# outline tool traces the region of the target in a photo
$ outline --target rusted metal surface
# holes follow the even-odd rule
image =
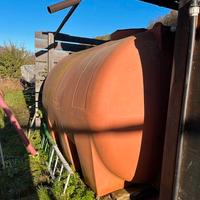
[[[79,1],[81,0],[66,0],[68,1],[63,1],[47,7],[49,13],[51,14],[56,12],[62,10],[71,6],[73,6],[81,2]]]
[[[174,182],[175,171],[176,163],[177,147],[179,138],[179,127],[181,115],[181,108],[183,95],[183,91],[185,78],[185,73],[187,61],[188,44],[189,34],[189,26],[188,9],[189,5],[186,5],[179,10],[177,33],[176,31],[175,51],[173,65],[170,95],[167,120],[165,141],[164,150],[162,169],[161,183],[160,200],[167,200],[172,199]]]

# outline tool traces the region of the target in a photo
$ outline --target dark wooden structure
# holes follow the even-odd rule
[[[156,5],[169,8],[172,9],[178,10],[179,6],[179,0],[140,0],[142,1]]]

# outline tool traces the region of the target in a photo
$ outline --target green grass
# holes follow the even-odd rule
[[[27,154],[22,142],[18,135],[5,116],[1,109],[0,112],[0,139],[3,149],[5,160],[6,166],[5,170],[0,169],[0,199],[9,199],[22,199],[27,200],[31,199],[38,200],[36,199],[47,200],[51,199],[62,200],[91,200],[95,198],[94,193],[87,188],[82,182],[77,174],[71,178],[65,195],[61,195],[65,179],[59,181],[52,182],[47,169],[45,161],[46,161],[47,157],[40,148],[40,143],[41,139],[39,131],[34,131],[31,135],[30,139],[35,148],[39,150],[40,153],[39,156],[33,157]],[[5,93],[5,99],[7,103],[10,107],[24,129],[26,129],[28,122],[29,117],[29,113],[23,93],[21,90],[6,90]]]
[[[22,91],[18,90],[20,91],[8,91],[5,95],[5,100],[8,104],[12,110],[15,114],[17,118],[22,126],[26,126],[28,124],[29,114],[25,100],[24,96]]]
[[[37,185],[40,184],[38,180],[40,179],[39,177],[43,175],[42,173],[46,166],[39,158],[34,158],[28,155],[22,142],[15,130],[11,125],[8,120],[5,116],[1,110],[0,115],[0,139],[3,149],[6,167],[6,169],[0,171],[0,199],[38,199],[37,189]],[[23,92],[19,90],[15,91],[11,91],[7,90],[5,93],[5,100],[15,114],[21,125],[25,128],[27,125],[29,117],[29,114],[24,97]]]

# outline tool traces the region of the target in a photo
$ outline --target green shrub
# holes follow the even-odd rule
[[[39,199],[44,200],[51,200],[51,199],[48,192],[47,188],[43,186],[40,186],[37,191],[38,193]]]
[[[19,78],[20,76],[20,68],[22,65],[29,64],[33,64],[34,60],[34,58],[32,54],[27,51],[24,47],[19,47],[15,44],[10,42],[9,44],[5,44],[1,49],[0,54],[0,78]]]
[[[94,194],[81,180],[77,172],[76,174],[71,175],[71,177],[65,194],[61,194],[63,193],[63,188],[66,181],[66,176],[65,178],[60,180],[60,181],[57,180],[53,183],[52,192],[53,193],[56,200],[93,200],[95,199],[95,195]]]
[[[0,129],[3,129],[5,126],[4,117],[4,113],[2,109],[0,109]]]

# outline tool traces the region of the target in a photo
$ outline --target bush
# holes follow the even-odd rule
[[[6,44],[1,48],[0,53],[0,78],[19,78],[20,76],[20,68],[22,65],[29,64],[33,64],[34,62],[34,58],[32,54],[27,51],[24,47],[17,47],[17,45],[13,43],[10,42],[9,44]]]
[[[176,26],[177,24],[177,22],[178,12],[173,10],[168,14],[166,15],[165,16],[158,19],[153,22],[152,21],[148,27],[149,29],[152,28],[155,23],[160,22],[164,25],[167,26]]]

